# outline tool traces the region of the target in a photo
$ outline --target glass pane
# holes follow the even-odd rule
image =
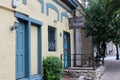
[[[49,28],[48,31],[48,50],[51,51],[56,51],[56,46],[55,33],[55,29],[53,28]]]

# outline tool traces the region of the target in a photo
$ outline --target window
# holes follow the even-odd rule
[[[56,51],[56,34],[55,36],[56,32],[56,29],[49,26],[48,29],[48,50],[51,51]]]

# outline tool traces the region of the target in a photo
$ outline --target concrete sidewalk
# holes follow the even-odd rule
[[[105,59],[105,65],[106,69],[104,74],[102,76],[100,80],[120,80],[120,60],[116,60],[116,57],[112,55],[111,56],[107,56]]]

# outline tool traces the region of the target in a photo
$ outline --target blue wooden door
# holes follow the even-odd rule
[[[64,68],[70,67],[70,38],[68,33],[64,33]]]
[[[25,39],[25,28],[24,30],[25,26],[24,22],[20,22],[18,28],[16,30],[16,78],[19,79],[17,78],[21,78],[25,77],[25,43],[24,45]]]

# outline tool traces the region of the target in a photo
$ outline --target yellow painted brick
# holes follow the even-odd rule
[[[14,30],[12,33],[10,30],[10,26],[13,25],[14,20],[15,22],[14,12],[11,12],[11,11],[0,8],[0,13],[1,11],[0,17],[1,15],[0,22],[0,46],[1,44],[0,51],[0,80],[15,80],[15,34]]]
[[[58,5],[52,0],[44,0],[45,2],[45,7],[44,5],[45,11],[44,9],[45,13],[41,13],[41,2],[40,4],[39,0],[26,0],[28,1],[26,5],[22,3],[22,0],[18,0],[18,7],[16,9],[12,8],[11,2],[13,1],[11,0],[1,0],[0,2],[0,6],[2,6],[8,8],[8,9],[2,9],[4,8],[0,7],[0,15],[1,16],[0,21],[0,46],[3,46],[1,47],[0,48],[0,55],[1,59],[6,59],[2,62],[0,62],[0,80],[14,80],[15,76],[15,46],[16,38],[15,29],[14,31],[10,31],[10,27],[14,24],[15,19],[14,12],[12,11],[17,11],[25,14],[32,18],[36,19],[43,22],[43,26],[41,26],[42,34],[42,56],[44,57],[50,55],[54,55],[59,57],[61,53],[62,55],[63,53],[63,31],[69,32],[70,33],[71,43],[71,53],[75,52],[74,51],[73,42],[73,31],[71,30],[69,30],[68,23],[68,18],[67,20],[64,16],[63,18],[63,22],[57,21],[57,23],[53,23],[55,22],[53,21],[58,19],[58,15],[54,10],[50,9],[49,10],[49,15],[46,15],[46,3],[50,3],[54,5],[59,9],[60,13],[62,12],[66,12],[63,8]],[[56,29],[57,51],[53,52],[49,52],[48,49],[48,25],[49,25],[56,28]],[[11,74],[11,75],[6,72],[3,72],[4,69],[8,69]],[[4,78],[4,79],[2,78],[5,77],[5,73],[8,77]],[[71,17],[71,14],[67,13],[67,14]],[[60,33],[62,33],[62,37],[60,37]],[[7,60],[6,60],[7,57],[9,59]],[[8,10],[9,8],[11,10]],[[12,69],[9,69],[10,68]],[[1,70],[2,68],[2,71]]]
[[[43,56],[49,55],[49,52],[47,51],[48,49],[48,41],[47,39],[48,33],[47,29],[48,31],[48,25],[55,27],[56,27],[57,33],[57,40],[60,40],[58,41],[57,41],[57,45],[60,45],[58,46],[57,46],[57,50],[56,52],[52,52],[53,54],[58,55],[63,54],[63,37],[60,37],[59,35],[61,31],[63,34],[63,30],[71,33],[72,36],[73,32],[69,30],[68,23],[67,19],[64,17],[63,16],[63,20],[62,24],[59,20],[55,25],[54,20],[57,20],[57,16],[58,14],[54,11],[50,9],[49,10],[50,14],[49,12],[49,16],[47,15],[46,14],[46,10],[45,8],[45,13],[41,13],[41,5],[39,1],[37,0],[28,0],[27,5],[23,4],[21,0],[19,0],[18,4],[19,4],[17,8],[12,10],[15,10],[28,15],[33,18],[34,18],[43,22],[42,31],[42,33],[44,33],[42,36],[42,43],[45,43],[43,44],[42,45],[42,50]],[[0,29],[1,30],[2,30],[1,33],[5,35],[0,35],[1,36],[3,36],[0,38],[7,37],[8,32],[9,34],[9,36],[14,39],[15,39],[14,34],[15,34],[14,31],[12,32],[9,31],[9,27],[13,25],[14,19],[14,18],[6,17],[8,16],[12,15],[10,16],[13,17],[13,14],[10,14],[10,12],[0,11],[2,12],[7,16],[3,16],[3,18],[1,18],[3,22],[0,23],[6,22],[7,23],[6,26],[3,25],[5,24],[1,24],[0,26],[3,26],[2,29]],[[1,1],[0,5],[1,5],[8,8],[12,9],[11,5],[11,1],[13,0],[4,0],[6,1]],[[49,3],[48,2],[54,5],[58,8],[60,12],[66,12],[63,8],[58,5],[52,0],[45,0],[45,3]],[[73,42],[72,44],[73,39],[71,35],[71,46],[72,46],[73,46]],[[9,40],[10,40],[11,41],[11,43],[15,44],[14,41],[12,42],[12,39],[11,40],[9,38],[5,40]],[[0,43],[0,44],[4,45],[6,43],[2,42],[4,43]],[[68,13],[66,13],[70,16],[72,16]],[[46,5],[43,7],[46,8]],[[10,20],[13,19],[13,22]],[[5,4],[6,2],[7,4],[7,5]],[[6,44],[8,44],[7,41]],[[12,46],[16,47],[14,45]],[[59,32],[58,30],[59,28]],[[4,47],[6,47],[5,45]],[[72,48],[73,48],[73,47],[70,47]],[[1,15],[2,17],[2,14]],[[72,51],[73,53],[73,50]]]

